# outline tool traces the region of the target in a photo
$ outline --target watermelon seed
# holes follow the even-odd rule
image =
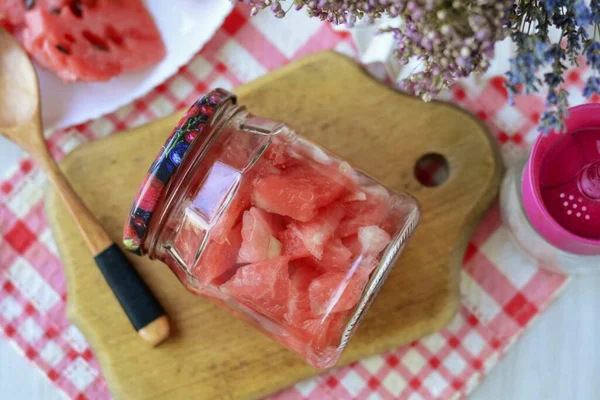
[[[85,30],[82,33],[85,39],[97,49],[103,51],[108,51],[109,49],[107,42],[105,40],[89,31]]]
[[[83,14],[83,6],[81,0],[70,1],[69,7],[72,13],[78,18],[82,18]]]
[[[50,13],[54,15],[60,15],[61,13],[61,9],[59,8],[53,8],[49,10]]]
[[[24,5],[27,10],[31,10],[34,6],[35,4],[35,0],[24,0]]]
[[[55,47],[56,47],[56,49],[63,53],[67,55],[70,55],[70,51],[67,48],[57,44]]]
[[[115,28],[109,25],[108,24],[105,28],[105,36],[111,41],[119,47],[123,45],[124,41],[122,36],[117,32]]]

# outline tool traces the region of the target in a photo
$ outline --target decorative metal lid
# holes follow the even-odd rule
[[[223,89],[216,89],[199,98],[188,110],[179,121],[165,142],[151,166],[134,199],[133,204],[124,228],[123,243],[127,249],[137,254],[141,254],[141,244],[145,238],[150,221],[158,203],[164,192],[167,184],[176,173],[193,141],[204,133],[212,121],[212,117],[220,107],[228,103],[236,104],[236,96]]]

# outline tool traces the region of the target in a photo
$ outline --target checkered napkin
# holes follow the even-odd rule
[[[446,329],[385,354],[377,355],[291,387],[270,397],[276,399],[330,398],[385,399],[456,399],[464,396],[476,386],[524,331],[558,294],[567,282],[567,277],[542,271],[524,259],[508,240],[508,233],[501,223],[497,205],[487,215],[475,233],[464,257],[461,286],[463,299],[459,312]],[[109,399],[110,395],[95,357],[83,335],[65,319],[66,289],[61,264],[44,213],[43,203],[45,178],[29,158],[24,158],[0,185],[0,333],[9,341],[61,390],[73,399]],[[292,13],[284,20],[276,20],[266,13],[248,20],[248,9],[238,6],[203,50],[174,76],[142,98],[100,119],[50,134],[48,142],[54,156],[59,159],[78,145],[171,113],[191,103],[200,94],[213,87],[231,88],[255,78],[294,59],[322,49],[334,49],[354,56],[355,47],[347,33],[334,31],[328,24],[304,17],[304,13]],[[509,107],[501,77],[484,81],[471,81],[452,90],[448,99],[473,112],[486,122],[499,141],[507,162],[524,153],[537,134],[535,126],[543,107],[543,99],[536,97],[519,98],[515,108]],[[581,68],[571,72],[567,80],[568,85],[580,90],[587,71]],[[581,103],[584,99],[572,98],[573,104]]]

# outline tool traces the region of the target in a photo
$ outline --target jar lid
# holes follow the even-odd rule
[[[178,170],[188,150],[195,139],[203,134],[211,124],[213,116],[220,107],[227,103],[236,104],[236,96],[223,89],[216,89],[199,98],[188,110],[179,121],[163,145],[140,186],[136,195],[124,229],[123,242],[127,249],[137,254],[141,254],[141,244],[145,238],[150,221],[158,203],[165,191],[168,183]]]
[[[571,108],[566,122],[566,133],[551,132],[546,135],[540,135],[533,146],[531,155],[524,169],[522,184],[523,205],[529,220],[534,227],[548,242],[567,252],[583,255],[600,255],[600,104],[589,104]]]

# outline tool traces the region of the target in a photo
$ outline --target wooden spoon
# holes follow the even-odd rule
[[[170,332],[169,322],[162,307],[119,248],[110,238],[90,211],[76,194],[70,185],[47,149],[41,124],[39,87],[36,73],[28,57],[16,40],[0,27],[0,132],[30,154],[37,163],[45,170],[48,177],[67,206],[96,262],[131,322],[142,338],[154,346],[166,339]]]

